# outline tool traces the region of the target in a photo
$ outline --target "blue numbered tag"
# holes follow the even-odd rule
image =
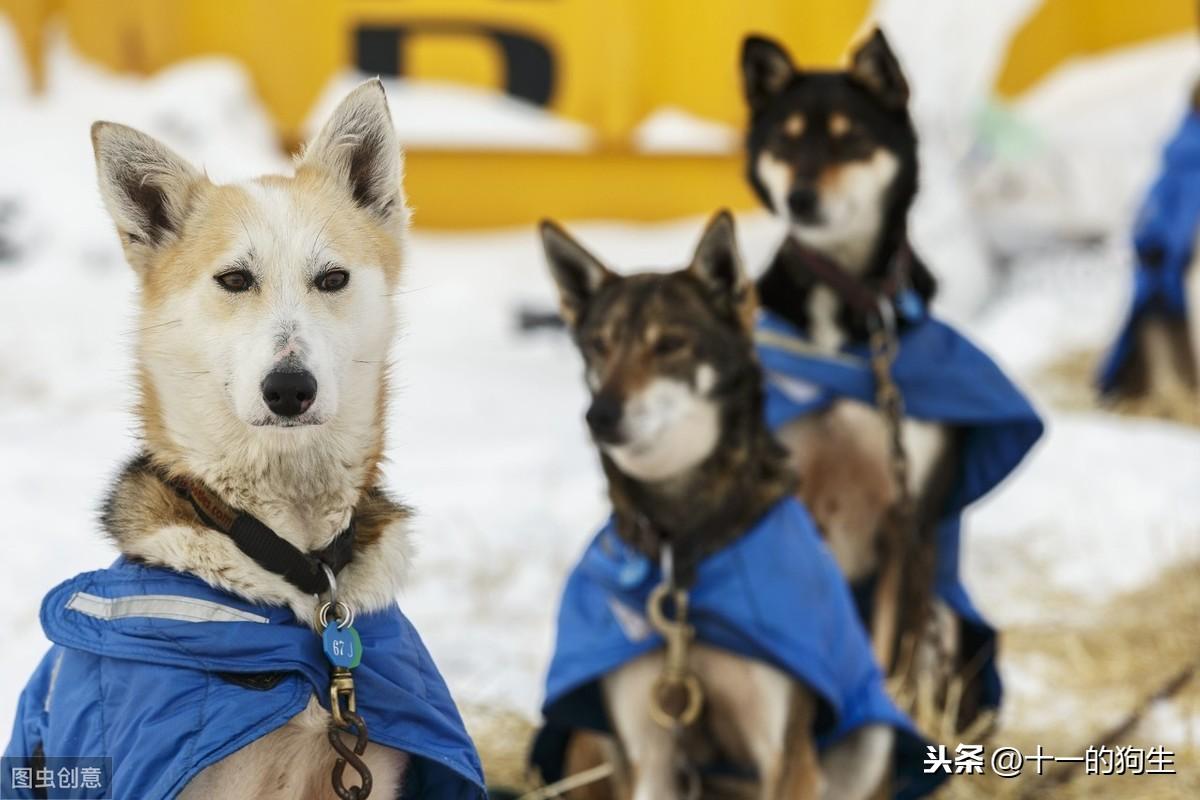
[[[323,635],[323,650],[329,662],[335,666],[350,669],[356,668],[361,661],[362,647],[359,635],[352,625],[340,630],[334,622],[325,627]]]

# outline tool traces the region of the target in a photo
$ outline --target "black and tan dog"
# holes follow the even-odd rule
[[[569,728],[590,726],[559,718],[558,708],[600,703],[617,741],[615,795],[646,800],[680,796],[676,776],[680,759],[701,766],[717,761],[730,761],[759,776],[753,796],[764,798],[861,798],[880,788],[890,761],[895,727],[905,722],[892,711],[844,582],[793,495],[795,479],[784,450],[770,435],[762,415],[763,390],[752,337],[756,301],[754,286],[744,274],[735,244],[732,218],[725,212],[711,220],[688,268],[618,277],[555,224],[542,225],[543,244],[560,294],[562,314],[582,354],[592,401],[586,417],[607,477],[614,518],[568,582],[547,698],[547,719]],[[803,530],[784,532],[814,543],[782,580],[788,597],[820,599],[765,606],[756,579],[705,605],[698,583],[693,598],[697,637],[688,662],[705,688],[705,712],[680,740],[653,718],[647,701],[665,665],[662,649],[645,652],[646,619],[640,616],[642,601],[625,597],[623,588],[587,584],[597,568],[627,549],[630,558],[657,563],[663,549],[670,546],[680,586],[717,571],[713,557],[760,535],[764,520],[794,512]],[[824,631],[804,642],[816,663],[848,641],[856,649],[862,679],[852,678],[858,698],[871,696],[881,703],[842,731],[844,737],[818,757],[814,736],[828,724],[828,685],[818,694],[780,658],[758,657],[707,639],[703,621],[728,634],[735,610],[757,605],[768,618],[781,616],[793,627],[805,625],[797,617],[823,618]],[[575,736],[565,772],[574,773],[588,762]],[[832,701],[840,714],[872,703]],[[584,675],[593,657],[610,663]],[[611,652],[638,649],[627,662]],[[567,697],[556,697],[556,684],[571,687]],[[718,796],[706,783],[704,797]],[[822,665],[814,673],[833,674]]]
[[[905,316],[899,305],[906,297],[927,306],[936,292],[936,280],[909,244],[907,218],[917,190],[917,137],[908,112],[909,89],[899,64],[882,33],[876,30],[856,51],[847,70],[823,71],[798,70],[782,47],[766,38],[750,37],[744,42],[742,66],[745,96],[750,109],[747,154],[747,178],[764,204],[787,223],[788,235],[758,285],[762,306],[802,332],[815,351],[833,356],[848,344],[864,343],[885,302],[903,332]],[[889,465],[889,434],[884,415],[868,404],[840,400],[820,413],[802,417],[778,430],[800,475],[802,494],[850,581],[868,580],[880,570],[880,531],[900,491]],[[956,650],[952,620],[938,605],[929,610],[927,588],[932,582],[933,523],[949,488],[955,443],[951,429],[910,418],[903,425],[909,463],[909,490],[918,504],[921,552],[907,552],[909,576],[901,627],[927,629],[937,640],[929,649],[943,652]],[[875,642],[880,658],[890,662],[892,643]]]

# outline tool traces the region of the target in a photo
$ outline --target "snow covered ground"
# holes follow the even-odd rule
[[[46,645],[36,619],[40,598],[55,582],[110,562],[115,552],[99,535],[94,517],[108,480],[134,448],[129,374],[134,283],[95,192],[88,126],[96,117],[128,122],[160,136],[222,180],[285,167],[244,76],[227,61],[197,61],[144,81],[102,75],[58,47],[52,55],[48,94],[31,100],[18,79],[0,80],[0,538],[6,556],[0,560],[0,680],[0,726],[12,718],[16,693]],[[581,421],[585,400],[577,356],[561,333],[519,334],[514,317],[521,307],[550,308],[553,298],[532,230],[414,236],[405,291],[397,300],[406,323],[397,348],[397,396],[391,414],[388,484],[420,511],[414,530],[420,555],[401,603],[421,630],[459,699],[535,713],[560,580],[605,510],[602,482]],[[1013,112],[1035,131],[1039,149],[1022,161],[949,149],[926,183],[917,239],[949,288],[946,310],[1038,396],[1037,375],[1064,350],[1101,348],[1121,316],[1129,266],[1120,234],[1197,67],[1194,53],[1170,42],[1068,73]],[[1200,557],[1200,431],[1173,424],[1046,408],[1050,432],[1023,470],[968,516],[965,571],[984,609],[1003,625],[1039,621],[1039,592],[1076,597],[1083,611],[1115,592],[1145,585],[1169,566]],[[575,226],[582,239],[617,266],[678,263],[691,251],[701,219],[652,226],[600,223]],[[1060,230],[1116,234],[1107,247],[1023,247],[1020,233],[1048,220]],[[752,264],[762,264],[778,232],[762,215],[741,219],[744,247]],[[1062,214],[1023,220],[1005,192],[974,192],[980,186],[1020,186],[1019,196]],[[988,224],[1003,217],[1007,269],[986,267]],[[1138,126],[1121,123],[1131,97],[1148,109]],[[962,110],[930,114],[947,127],[966,124]],[[1142,77],[1131,85],[1109,79],[1122,64]],[[567,127],[556,146],[573,148],[577,132]],[[0,75],[13,63],[0,35]],[[1019,691],[1036,693],[1044,688],[1024,674]],[[514,141],[526,136],[525,121],[512,121]],[[1062,179],[1038,182],[1050,163]],[[708,148],[721,132],[709,128]]]

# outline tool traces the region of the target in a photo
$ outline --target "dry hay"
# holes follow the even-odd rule
[[[1094,384],[1100,356],[1094,351],[1077,350],[1066,354],[1043,370],[1035,379],[1040,394],[1054,406],[1065,410],[1078,411],[1110,410],[1121,414],[1168,420],[1200,426],[1200,399],[1193,393],[1181,392],[1168,396],[1151,396],[1133,399],[1124,399],[1111,403],[1103,402],[1096,392]]]
[[[478,747],[489,787],[501,787],[521,792],[536,788],[529,774],[528,763],[529,751],[535,731],[535,724],[523,715],[514,711],[478,705],[462,704],[460,709],[469,732]]]
[[[1141,708],[1174,677],[1200,665],[1200,563],[1175,569],[1148,588],[1113,599],[1097,614],[1098,626],[1083,629],[1047,624],[1005,631],[1001,645],[1002,661],[1036,673],[1041,685],[1062,688],[1057,695],[1009,696],[1012,703],[1005,713],[1006,725],[990,739],[988,747],[1015,746],[1028,755],[1040,744],[1048,755],[1079,756]],[[1026,774],[1011,780],[988,775],[954,779],[938,796],[938,800],[980,800],[987,798],[1169,800],[1200,797],[1200,679],[1193,670],[1190,680],[1172,700],[1183,716],[1191,716],[1190,737],[1183,742],[1163,742],[1144,724],[1117,738],[1115,743],[1146,748],[1164,745],[1175,753],[1176,775],[1087,776],[1081,766],[1046,765],[1046,775]],[[1047,618],[1052,619],[1055,609],[1047,607]]]

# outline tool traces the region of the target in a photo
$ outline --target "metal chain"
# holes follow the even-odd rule
[[[353,711],[346,710],[341,712],[345,724],[341,726],[331,726],[328,731],[328,737],[332,747],[338,755],[331,773],[331,780],[334,791],[341,800],[367,800],[373,788],[373,780],[371,772],[361,757],[365,751],[368,741],[367,727],[362,717]],[[358,773],[360,785],[346,786],[344,782],[344,772],[347,765]],[[352,750],[341,738],[342,731],[355,736],[355,742]]]
[[[689,667],[689,650],[696,631],[687,621],[689,594],[676,583],[673,550],[669,543],[663,543],[661,556],[663,580],[651,593],[646,605],[649,624],[665,639],[667,652],[662,672],[652,687],[649,708],[651,719],[671,733],[674,742],[676,778],[683,798],[687,800],[699,800],[702,790],[701,778],[698,770],[686,755],[681,743],[685,730],[697,721],[704,706],[704,691],[698,677]],[[673,607],[673,618],[667,614],[666,605],[669,599]]]
[[[892,671],[897,633],[898,606],[903,578],[904,554],[914,537],[915,507],[909,482],[909,463],[903,435],[904,407],[902,395],[892,376],[892,369],[899,346],[894,310],[888,300],[881,298],[876,323],[870,330],[870,362],[876,386],[876,404],[886,420],[890,437],[890,468],[898,495],[888,510],[883,526],[885,559],[876,595],[884,604],[877,602],[872,625],[872,636],[877,658],[886,674]]]
[[[870,335],[871,365],[876,384],[876,404],[885,416],[890,434],[890,466],[899,493],[896,505],[905,516],[911,517],[913,504],[909,480],[909,464],[903,434],[904,406],[902,395],[892,376],[892,368],[899,349],[899,345],[894,314],[890,302],[883,300],[880,304],[880,322],[872,331]]]
[[[369,740],[366,722],[357,712],[356,692],[351,669],[336,665],[332,670],[329,689],[330,697],[331,724],[327,732],[330,745],[338,755],[331,772],[332,787],[340,800],[366,800],[371,793],[373,782],[371,771],[362,758]],[[347,627],[353,623],[353,608],[338,599],[336,578],[329,566],[322,563],[329,585],[329,601],[320,606],[318,616],[322,629],[329,624],[329,612],[333,612],[339,629]],[[346,787],[343,775],[347,764],[359,775],[358,785]],[[356,738],[352,749],[341,738],[342,731]]]

